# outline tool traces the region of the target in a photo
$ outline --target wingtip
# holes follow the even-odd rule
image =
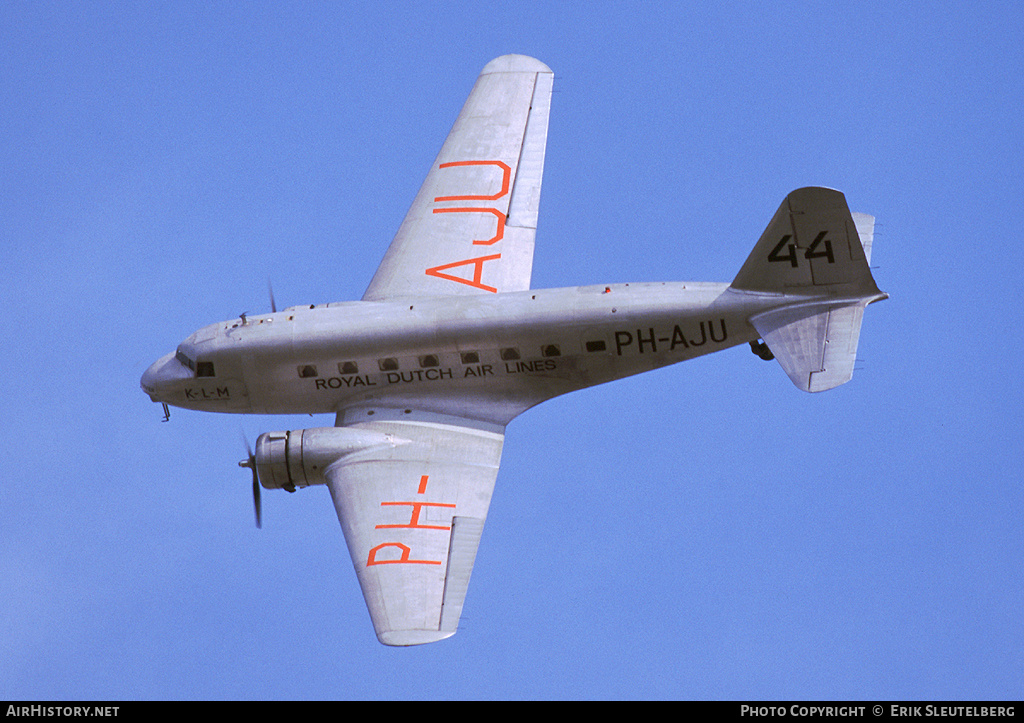
[[[551,69],[545,64],[539,60],[530,56],[515,54],[507,54],[494,59],[487,64],[481,72],[481,75],[500,72],[541,72],[552,73]]]
[[[378,640],[384,645],[396,647],[405,647],[425,644],[439,641],[455,635],[455,631],[444,631],[425,629],[412,629],[408,630],[398,630],[382,631],[377,633]]]

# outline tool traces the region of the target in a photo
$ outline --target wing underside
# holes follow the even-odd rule
[[[362,299],[376,301],[412,296],[507,292],[529,289],[546,142],[553,74],[545,64],[527,56],[509,55],[495,59],[485,66],[440,152]]]
[[[432,642],[451,636],[456,631],[499,466],[504,433],[447,418],[438,422],[424,417],[420,420],[362,422],[345,425],[392,435],[396,444],[342,460],[324,472],[378,639],[386,645],[405,646]]]

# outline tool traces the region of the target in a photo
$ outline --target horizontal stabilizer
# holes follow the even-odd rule
[[[864,252],[866,263],[870,264],[873,240],[875,221],[875,217],[867,214],[854,212],[851,216],[854,222]]]
[[[752,317],[751,322],[795,385],[803,391],[812,392],[824,391],[845,383],[852,378],[864,308],[868,301],[857,304],[842,306],[826,304],[782,308]]]

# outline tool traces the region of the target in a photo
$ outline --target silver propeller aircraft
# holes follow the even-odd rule
[[[875,219],[850,212],[843,193],[825,188],[800,188],[787,196],[732,283],[625,283],[542,290],[529,288],[554,74],[546,65],[532,58],[509,54],[491,61],[484,68],[361,301],[301,306],[204,326],[144,372],[140,385],[153,401],[193,410],[258,414],[335,413],[335,427],[264,433],[243,465],[252,468],[257,525],[260,521],[259,488],[289,490],[323,483],[329,488],[378,639],[386,645],[407,646],[442,640],[456,632],[498,470],[506,425],[525,410],[555,396],[747,343],[760,358],[777,359],[796,386],[807,392],[824,391],[850,380],[865,305],[883,299],[868,268]]]

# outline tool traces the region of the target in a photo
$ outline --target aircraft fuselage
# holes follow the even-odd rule
[[[734,292],[725,283],[641,283],[539,290],[491,295],[437,297],[385,302],[347,302],[291,308],[282,312],[236,319],[204,327],[149,369],[142,385],[154,400],[189,409],[238,413],[333,413],[348,409],[399,408],[407,404],[423,410],[503,424],[534,404],[564,393],[685,360],[757,339],[757,333],[746,320],[754,313],[772,306],[764,297]]]

